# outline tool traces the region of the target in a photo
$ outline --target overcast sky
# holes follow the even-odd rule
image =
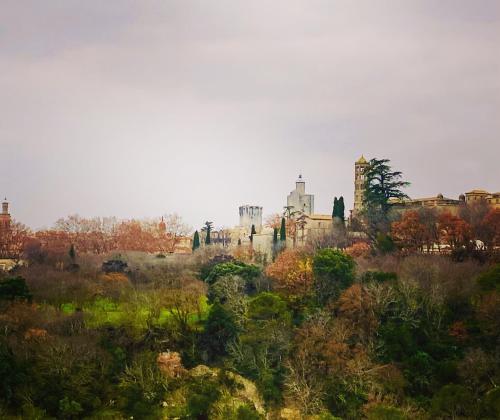
[[[263,205],[265,214],[281,211],[300,171],[304,175],[307,190],[316,195],[316,213],[330,213],[333,196],[344,195],[351,209],[353,196],[353,163],[363,152],[366,157],[388,157],[412,184],[408,192],[413,197],[442,194],[453,197],[473,188],[500,191],[500,0],[465,0],[228,1],[0,0],[0,194],[8,197],[14,217],[34,228],[51,225],[58,218],[75,212],[83,216],[152,217],[177,211],[195,229],[207,219],[228,227],[237,224],[239,204]]]

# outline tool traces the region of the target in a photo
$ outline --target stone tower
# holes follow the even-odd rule
[[[3,203],[2,204],[2,211],[0,214],[0,230],[6,230],[10,229],[11,221],[11,217],[9,213],[9,203],[8,203],[6,198],[5,198]]]
[[[305,182],[301,174],[296,182],[296,186],[295,190],[290,193],[287,198],[287,207],[293,207],[290,211],[298,211],[302,212],[307,215],[310,215],[314,213],[314,195],[305,193]]]
[[[257,233],[260,233],[262,230],[262,213],[263,208],[258,206],[244,205],[239,207],[239,211],[240,221],[239,225],[245,228],[250,234],[252,225],[254,225]]]
[[[355,178],[354,201],[354,208],[353,213],[358,214],[363,208],[364,193],[365,173],[369,165],[368,161],[363,156],[355,162]]]

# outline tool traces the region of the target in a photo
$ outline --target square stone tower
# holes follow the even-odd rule
[[[354,207],[353,212],[356,216],[363,208],[363,205],[365,185],[365,173],[369,165],[368,161],[363,156],[355,162],[355,178],[354,201]]]
[[[288,195],[287,200],[287,206],[292,207],[291,211],[300,211],[307,215],[310,215],[314,213],[314,195],[305,193],[305,181],[300,174],[296,184],[296,188]]]
[[[11,216],[9,213],[9,203],[8,203],[6,198],[5,198],[3,203],[2,204],[2,211],[0,214],[0,230],[9,230],[11,225]]]

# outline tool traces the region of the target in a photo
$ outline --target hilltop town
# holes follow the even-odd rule
[[[251,248],[251,252],[270,261],[276,248],[276,237],[283,218],[288,235],[283,245],[289,248],[303,247],[328,238],[334,243],[349,246],[356,244],[368,244],[369,240],[364,231],[362,220],[365,207],[365,174],[371,163],[362,155],[354,164],[354,207],[346,214],[342,196],[342,226],[346,228],[338,230],[333,213],[319,214],[315,212],[315,195],[306,191],[306,182],[301,174],[296,181],[295,189],[288,194],[282,210],[265,218],[263,207],[256,205],[243,205],[239,207],[239,225],[232,228],[214,229],[210,221],[197,232],[200,247],[207,243],[207,231],[210,236],[210,244],[231,248],[238,247]],[[47,249],[64,254],[72,243],[81,252],[103,253],[115,250],[132,250],[171,254],[190,254],[194,248],[192,234],[178,215],[169,215],[167,222],[163,216],[158,222],[123,221],[98,219],[89,221],[73,216],[58,223],[55,229],[28,234],[28,229],[23,227],[8,240],[13,217],[9,214],[9,204],[5,198],[0,216],[0,234],[4,241],[0,247],[1,267],[12,268],[20,258],[26,245],[31,249]],[[422,198],[389,199],[395,219],[408,212],[431,211],[436,214],[445,214],[459,218],[468,208],[482,206],[495,210],[500,208],[500,192],[491,193],[484,190],[477,189],[463,193],[456,199],[449,198],[440,193],[434,196]]]

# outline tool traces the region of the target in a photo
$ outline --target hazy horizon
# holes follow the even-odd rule
[[[315,212],[330,213],[334,196],[345,196],[347,210],[353,207],[354,163],[360,156],[388,158],[412,185],[407,192],[413,197],[441,194],[453,198],[473,188],[500,191],[500,53],[500,3],[496,1],[276,1],[272,2],[196,1],[18,1],[4,0],[0,20],[0,142],[0,195],[9,199],[14,218],[34,228],[52,225],[58,218],[77,213],[84,217],[113,216],[120,218],[142,218],[177,212],[194,229],[210,219],[217,226],[232,226],[238,223],[238,206],[244,204],[261,205],[265,214],[281,211],[299,173],[305,177],[307,192],[315,194]]]

